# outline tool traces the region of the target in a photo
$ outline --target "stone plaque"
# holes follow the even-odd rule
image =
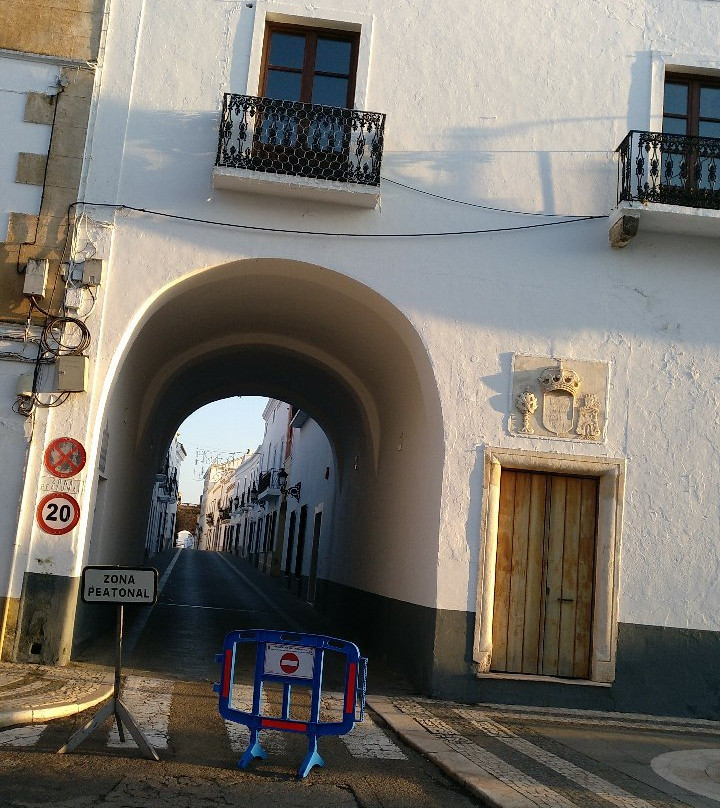
[[[509,431],[517,436],[556,438],[571,440],[599,442],[604,440],[606,432],[608,377],[608,363],[600,362],[527,356],[515,354],[513,362],[511,414],[509,420]]]

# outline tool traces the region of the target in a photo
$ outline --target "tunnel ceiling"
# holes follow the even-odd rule
[[[340,434],[360,430],[376,442],[382,410],[423,400],[416,364],[429,366],[423,345],[409,323],[394,307],[370,289],[337,273],[303,263],[259,259],[218,267],[194,275],[169,290],[157,302],[131,344],[120,373],[129,379],[140,411],[138,443],[151,432],[166,442],[187,415],[210,401],[233,395],[265,395],[285,400],[305,410],[321,424],[336,447]]]

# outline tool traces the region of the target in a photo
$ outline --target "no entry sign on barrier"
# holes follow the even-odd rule
[[[315,659],[315,649],[311,647],[302,647],[304,646],[266,643],[265,650],[264,673],[268,674],[301,679],[312,679],[313,675]]]

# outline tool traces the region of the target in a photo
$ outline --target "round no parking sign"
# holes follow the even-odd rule
[[[80,515],[80,509],[77,500],[72,496],[63,492],[52,492],[41,499],[36,510],[36,518],[39,526],[44,532],[54,535],[61,535],[69,532],[77,525]]]
[[[47,470],[54,476],[60,478],[68,478],[76,475],[84,468],[86,461],[86,453],[84,447],[77,439],[70,437],[61,437],[50,442],[46,449],[44,456],[44,463]]]

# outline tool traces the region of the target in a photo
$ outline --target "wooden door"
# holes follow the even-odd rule
[[[491,669],[495,671],[548,675],[569,678],[590,678],[590,662],[598,479],[509,470],[503,469],[501,478],[493,625],[493,648]]]

